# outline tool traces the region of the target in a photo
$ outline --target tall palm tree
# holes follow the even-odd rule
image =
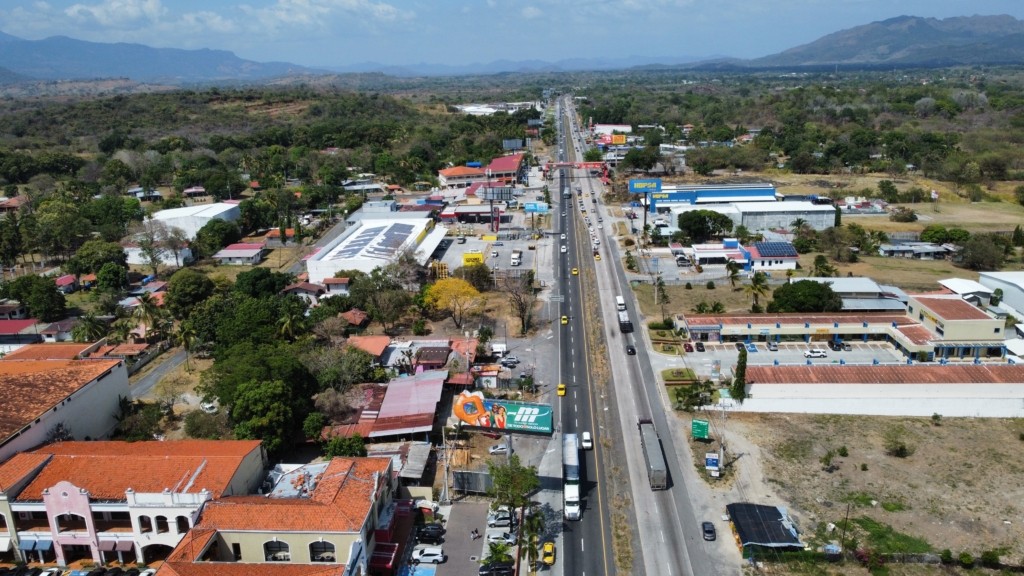
[[[729,281],[733,289],[735,290],[740,280],[740,272],[742,269],[741,265],[734,260],[731,259],[727,261],[726,266]]]
[[[811,275],[815,277],[832,277],[836,275],[837,269],[829,263],[828,258],[822,254],[815,257],[811,271]]]
[[[185,365],[187,373],[192,371],[189,363],[191,352],[194,347],[197,340],[197,336],[195,331],[190,322],[180,322],[174,334],[174,339],[176,343],[182,346],[186,353]]]
[[[539,547],[545,528],[544,517],[538,508],[532,505],[528,508],[528,512],[523,524],[521,547],[525,547],[527,554],[527,561],[530,566],[535,566],[539,560],[540,555],[539,551]]]
[[[132,311],[131,318],[143,326],[143,338],[148,341],[149,333],[156,325],[159,319],[161,311],[155,298],[149,292],[145,292],[137,297],[138,304]]]
[[[113,324],[108,335],[108,339],[114,344],[125,343],[129,339],[131,332],[136,326],[128,319],[121,319]]]
[[[754,273],[749,284],[745,286],[745,291],[752,296],[753,302],[753,307],[759,307],[759,301],[760,297],[766,296],[770,289],[768,283],[767,273],[760,271]]]
[[[108,326],[95,315],[90,312],[79,318],[72,330],[72,337],[73,341],[78,343],[93,342],[100,340],[106,333]]]
[[[280,335],[286,338],[290,341],[294,340],[296,334],[301,332],[304,326],[305,321],[305,317],[302,311],[294,308],[289,308],[284,311],[281,317],[278,321]]]

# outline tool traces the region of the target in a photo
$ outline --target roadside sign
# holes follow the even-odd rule
[[[719,453],[705,453],[705,468],[709,470],[718,470],[720,466],[719,465]]]
[[[452,416],[462,422],[463,427],[494,431],[549,435],[553,435],[553,410],[552,405],[514,401],[492,398],[485,398],[480,391],[473,392],[464,391],[454,398]]]
[[[524,211],[527,213],[538,213],[543,214],[548,213],[549,209],[549,205],[544,202],[525,202],[524,205]]]
[[[662,188],[662,183],[661,179],[631,179],[629,182],[629,191],[632,193],[637,193],[644,194],[654,192],[660,192]]]
[[[694,419],[691,424],[691,433],[694,439],[709,439],[709,421]]]

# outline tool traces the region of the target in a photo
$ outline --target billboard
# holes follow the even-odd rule
[[[479,264],[484,264],[484,254],[478,251],[476,252],[467,252],[462,255],[463,266],[467,266]]]
[[[551,405],[524,402],[484,397],[482,392],[462,391],[453,401],[452,416],[460,421],[462,426],[497,432],[508,432],[553,435],[553,410]]]
[[[660,192],[662,183],[660,179],[631,179],[629,182],[629,191],[632,193],[643,193]]]
[[[503,139],[503,150],[517,150],[523,148],[523,143],[522,139]]]
[[[539,213],[544,214],[548,213],[549,209],[549,205],[544,202],[525,202],[524,205],[524,211],[527,213]]]
[[[705,420],[700,420],[694,419],[691,423],[691,434],[694,439],[709,439],[709,421]]]
[[[627,140],[627,136],[624,134],[611,134],[611,145],[622,145],[626,144]]]

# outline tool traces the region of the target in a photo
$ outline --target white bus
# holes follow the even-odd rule
[[[615,296],[616,307],[618,311],[626,311],[626,304],[624,298],[621,296]]]

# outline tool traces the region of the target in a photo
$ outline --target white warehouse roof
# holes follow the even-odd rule
[[[448,232],[446,228],[434,225],[433,219],[428,218],[394,221],[358,220],[340,236],[307,259],[306,264],[310,282],[319,283],[341,270],[358,270],[369,273],[376,268],[386,265],[400,252],[409,248],[415,248],[417,259],[423,264]]]

